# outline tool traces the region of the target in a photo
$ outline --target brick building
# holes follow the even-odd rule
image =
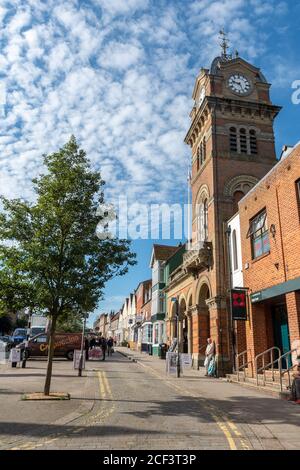
[[[285,150],[280,161],[239,203],[242,255],[244,284],[249,290],[250,297],[249,320],[246,324],[246,343],[243,348],[249,350],[248,360],[253,360],[259,354],[272,347],[278,347],[282,353],[288,352],[300,338],[300,260],[299,256],[300,234],[300,143],[294,148]],[[287,362],[291,361],[291,355],[287,355]]]
[[[137,350],[148,352],[149,346],[147,345],[152,344],[152,334],[151,311],[151,296],[152,280],[150,279],[140,283],[137,288],[135,292],[136,298],[136,313],[135,326],[137,331],[136,336]]]
[[[174,311],[171,299],[174,294],[179,298],[180,310],[179,332],[169,327],[170,339],[178,334],[181,349],[184,349],[183,340],[188,337],[187,346],[196,363],[203,358],[207,337],[212,337],[216,344],[219,374],[231,369],[232,355],[230,313],[227,293],[228,287],[228,279],[226,268],[224,226],[237,210],[239,200],[261,180],[276,163],[273,123],[280,109],[272,104],[269,93],[270,86],[260,69],[240,58],[228,56],[225,47],[223,54],[212,62],[210,69],[202,69],[196,79],[193,94],[194,105],[190,115],[191,123],[185,141],[191,148],[192,156],[192,175],[191,179],[192,201],[192,244],[187,244],[181,265],[168,283],[167,310],[169,326],[174,325]]]

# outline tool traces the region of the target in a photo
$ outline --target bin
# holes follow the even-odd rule
[[[163,343],[159,345],[159,355],[160,359],[166,359],[167,347],[168,346],[164,343]]]

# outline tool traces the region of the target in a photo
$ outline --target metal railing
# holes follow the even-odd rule
[[[278,362],[278,366],[280,381],[280,385],[281,393],[283,390],[283,378],[285,374],[288,374],[288,380],[289,384],[288,387],[291,388],[291,372],[297,365],[298,364],[293,364],[292,359],[292,355],[293,353],[298,351],[297,347],[285,353],[278,358],[274,363]],[[287,361],[286,362],[287,368],[283,370],[283,360]],[[288,367],[289,358],[291,361],[291,365],[289,366]]]
[[[271,369],[272,373],[272,380],[274,383],[275,379],[275,370],[274,365],[279,359],[282,356],[280,348],[276,347],[272,347],[260,354],[255,357],[256,384],[259,385],[259,373],[262,372],[263,382],[264,387],[266,383],[266,371],[267,369]],[[258,368],[258,361],[261,357],[262,363],[262,367]],[[269,354],[270,356],[270,363],[269,361],[266,365],[266,355]],[[274,358],[274,353],[276,350],[279,354],[277,359]]]
[[[246,369],[251,363],[251,377],[253,377],[253,363],[252,359],[248,360],[248,353],[250,353],[249,356],[251,357],[251,351],[252,350],[248,349],[236,355],[236,370],[238,383],[240,380],[240,374],[243,370],[244,380],[245,382],[246,380]],[[240,365],[240,358],[242,358],[242,365]]]

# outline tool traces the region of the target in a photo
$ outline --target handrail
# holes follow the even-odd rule
[[[255,359],[255,363],[256,379],[257,387],[259,384],[259,372],[263,371],[263,384],[265,387],[266,379],[265,372],[268,367],[272,366],[272,379],[274,382],[274,364],[277,360],[274,361],[273,357],[273,353],[275,350],[279,352],[279,357],[281,357],[281,352],[280,348],[276,347],[272,347],[256,356]],[[270,352],[271,358],[271,362],[267,364],[265,364],[265,355]],[[258,369],[257,365],[258,363],[258,359],[261,358],[262,356],[262,360],[263,366]]]
[[[279,373],[280,379],[280,383],[281,393],[283,390],[283,378],[284,374],[288,373],[289,385],[290,388],[291,386],[291,382],[290,371],[293,370],[294,367],[296,367],[296,364],[291,363],[293,364],[290,366],[286,368],[288,369],[283,369],[282,364],[282,360],[288,356],[289,355],[293,356],[291,355],[295,352],[298,351],[298,348],[295,348],[281,355],[274,363],[278,362]]]
[[[245,370],[246,368],[250,363],[253,366],[252,361],[253,360],[248,361],[248,359],[245,363],[245,358],[250,351],[250,357],[251,355],[251,351],[252,350],[248,349],[236,355],[236,363],[237,379],[239,383],[239,376],[240,370],[243,370],[244,376],[244,382],[246,379],[246,374]],[[239,360],[241,356],[243,358],[243,362],[241,366],[239,364]],[[252,366],[252,376],[253,374],[253,368]]]

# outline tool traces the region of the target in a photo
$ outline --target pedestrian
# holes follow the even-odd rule
[[[90,346],[88,337],[85,337],[84,342],[85,350],[85,352],[86,362],[89,358],[89,348]]]
[[[108,356],[112,356],[113,349],[113,345],[114,343],[112,338],[110,337],[107,342],[107,352]]]
[[[291,398],[296,404],[300,404],[300,363],[298,363],[297,367],[297,371],[293,374],[293,378],[294,377],[291,389]]]
[[[89,347],[90,349],[94,349],[96,345],[96,341],[95,336],[92,336],[92,337],[89,343]]]
[[[107,342],[105,338],[103,337],[101,337],[100,340],[100,346],[102,350],[102,361],[105,361],[106,352],[107,346]]]
[[[205,359],[204,363],[206,374],[205,372],[205,376],[208,376],[210,371],[210,375],[212,375],[211,373],[211,369],[209,372],[209,367],[212,360],[214,361],[215,351],[215,345],[214,340],[213,342],[211,338],[208,338],[207,341],[207,345],[205,353]]]

